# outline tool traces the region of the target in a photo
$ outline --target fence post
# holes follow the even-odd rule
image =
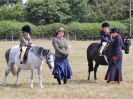
[[[70,40],[70,36],[68,32],[67,37],[67,39]]]
[[[13,40],[14,36],[13,38],[13,32],[12,35],[12,43],[13,45]]]
[[[75,43],[77,39],[76,33],[75,35],[75,41],[74,39]]]

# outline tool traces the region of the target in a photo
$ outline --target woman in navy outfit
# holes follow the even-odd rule
[[[105,77],[105,81],[106,79],[108,84],[110,81],[117,81],[119,84],[121,80],[122,82],[122,48],[124,48],[125,47],[123,43],[122,39],[120,35],[119,29],[118,28],[114,28],[111,30],[111,34],[114,40],[113,39],[112,47],[112,51],[111,60],[109,64],[109,66]]]
[[[56,35],[56,37],[54,38],[52,43],[55,50],[55,66],[53,72],[54,78],[56,78],[58,82],[58,83],[60,86],[62,79],[64,84],[68,83],[67,82],[67,79],[70,79],[72,75],[72,71],[68,60],[69,53],[69,49],[66,39],[64,37],[64,28],[59,28],[61,29],[57,30]]]

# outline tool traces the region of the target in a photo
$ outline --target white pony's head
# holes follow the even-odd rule
[[[54,55],[51,51],[51,50],[43,48],[44,47],[40,47],[38,50],[39,56],[40,54],[41,59],[44,59],[42,60],[46,59],[46,62],[51,70],[53,70],[54,66]]]

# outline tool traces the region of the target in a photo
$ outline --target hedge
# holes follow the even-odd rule
[[[13,34],[15,36],[19,36],[20,35],[22,26],[26,25],[30,25],[31,26],[33,35],[35,35],[37,31],[37,27],[27,22],[25,23],[13,21],[0,21],[0,36],[9,36]]]
[[[101,23],[80,23],[74,22],[68,25],[68,27],[69,33],[73,38],[75,34],[77,38],[78,39],[90,39],[92,37],[99,35],[99,34],[101,27]],[[115,28],[120,28],[122,30],[122,34],[123,33],[127,32],[127,26],[117,21],[111,21],[109,22],[110,24],[111,29],[112,28],[117,27]]]
[[[63,24],[59,23],[52,23],[54,24],[44,25],[38,26],[38,35],[42,36],[55,35],[56,30],[60,28],[61,27],[63,27],[68,34],[67,27],[67,26]]]
[[[79,39],[87,39],[91,37],[89,36],[94,36],[99,35],[99,34],[101,27],[100,28],[101,24],[102,23],[83,23],[73,22],[69,24],[65,25],[60,23],[55,23],[47,25],[37,26],[34,25],[30,23],[25,23],[13,21],[0,21],[0,35],[2,36],[6,36],[6,35],[8,36],[12,34],[13,32],[14,36],[19,36],[19,35],[21,31],[22,26],[27,24],[31,26],[32,30],[32,35],[35,36],[40,37],[54,35],[57,29],[61,27],[65,28],[66,35],[67,34],[69,33],[70,37],[74,37],[76,34],[78,40]],[[118,21],[111,21],[109,22],[110,24],[111,29],[112,27],[116,27],[122,29],[122,33],[126,33],[128,29],[127,25],[124,24]]]

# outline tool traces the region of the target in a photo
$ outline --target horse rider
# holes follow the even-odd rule
[[[105,77],[105,81],[106,79],[108,84],[110,81],[117,81],[119,84],[121,80],[122,82],[122,48],[125,48],[125,44],[124,46],[123,41],[120,34],[120,30],[118,28],[114,28],[111,30],[111,34],[113,38],[112,46],[111,51],[112,49],[111,53],[112,51],[111,56],[111,60],[109,64],[108,70]]]
[[[26,25],[22,27],[22,33],[20,35],[20,52],[21,50],[20,56],[20,60],[21,58],[20,64],[25,64],[27,59],[27,55],[32,43],[30,42],[32,42],[31,39],[30,35],[31,31],[31,27],[28,25]]]
[[[103,55],[103,51],[108,44],[112,41],[111,38],[110,34],[109,23],[107,22],[103,22],[101,27],[102,27],[100,34],[101,42],[101,46],[100,51],[99,52],[101,57]]]

